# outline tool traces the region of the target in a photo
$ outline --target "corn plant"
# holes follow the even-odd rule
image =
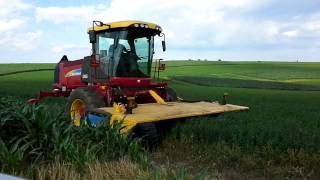
[[[19,171],[23,167],[33,164],[49,163],[62,161],[72,163],[80,167],[89,162],[97,160],[104,160],[117,159],[126,156],[128,156],[137,161],[141,160],[146,161],[144,153],[141,147],[134,141],[128,141],[119,134],[120,125],[115,125],[112,129],[107,122],[95,127],[88,125],[83,125],[80,127],[74,127],[66,118],[66,113],[63,107],[54,104],[49,106],[45,105],[41,105],[37,106],[24,104],[22,100],[17,100],[11,96],[5,98],[1,98],[0,105],[1,110],[0,115],[0,169],[7,170],[9,169]]]

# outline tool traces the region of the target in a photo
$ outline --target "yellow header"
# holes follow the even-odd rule
[[[160,31],[162,31],[161,27],[156,24],[142,21],[130,20],[126,21],[120,21],[108,23],[104,24],[106,25],[100,26],[96,26],[94,27],[94,31],[102,31],[110,29],[121,28],[126,28],[132,26],[144,28],[152,29]],[[93,30],[93,28],[91,26],[88,30],[88,32]]]

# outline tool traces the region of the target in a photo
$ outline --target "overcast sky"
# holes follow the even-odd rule
[[[164,53],[157,49],[157,58],[172,59],[247,60],[306,61],[320,61],[320,0],[167,0],[83,0],[0,0],[0,63],[37,62],[57,62],[63,54],[67,54],[70,59],[77,59],[90,54],[90,46],[86,31],[92,20],[101,20],[105,22],[133,19],[154,22],[163,27],[166,37],[168,50]]]

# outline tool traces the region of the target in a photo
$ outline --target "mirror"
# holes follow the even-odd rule
[[[164,71],[166,67],[165,64],[161,63],[160,62],[158,69],[160,71]]]
[[[99,21],[97,22],[97,26],[103,26],[103,22]]]
[[[89,31],[89,35],[90,43],[96,43],[96,33],[93,31]]]
[[[166,46],[165,41],[162,41],[162,47],[163,51],[166,51]]]
[[[93,28],[96,24],[96,26],[103,26],[105,24],[101,21],[94,20],[93,23]]]

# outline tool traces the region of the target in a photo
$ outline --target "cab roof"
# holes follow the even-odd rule
[[[162,28],[158,25],[156,24],[143,21],[133,20],[129,20],[125,21],[118,21],[104,24],[103,26],[94,26],[94,30],[95,32],[109,30],[120,28],[137,27],[139,27],[149,29],[153,29],[161,32],[162,30]],[[89,27],[91,28],[88,28],[88,32],[91,31],[93,31],[93,27]]]

